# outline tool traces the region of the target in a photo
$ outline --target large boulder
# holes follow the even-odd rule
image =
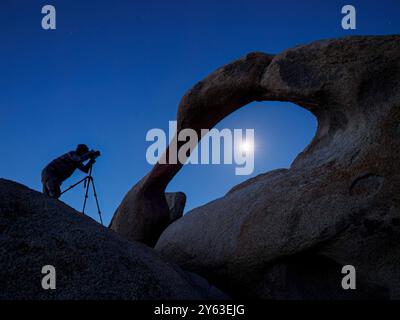
[[[84,215],[77,212],[63,203],[48,197],[19,184],[0,178],[0,299],[157,299],[215,299],[228,297],[200,277],[190,272],[186,273],[175,265],[167,262],[151,249],[142,244],[128,241]],[[53,265],[56,270],[56,290],[44,290],[40,284],[44,276],[41,272],[44,265]]]
[[[400,195],[400,36],[370,36],[321,41],[287,50],[269,61],[261,54],[254,54],[221,69],[194,87],[184,98],[178,113],[178,123],[183,122],[182,127],[197,128],[204,125],[204,119],[211,118],[207,124],[213,124],[239,105],[226,103],[220,110],[213,109],[228,95],[230,79],[235,79],[248,90],[236,93],[233,100],[246,104],[250,95],[245,92],[253,92],[252,100],[267,100],[290,101],[312,112],[318,118],[318,129],[313,141],[295,160],[289,169],[276,170],[253,178],[235,187],[223,197],[193,210],[169,226],[162,234],[155,248],[163,255],[185,268],[211,279],[236,296],[271,298],[378,298],[400,298]],[[352,265],[356,268],[358,290],[341,290],[341,270],[343,265]],[[173,168],[161,172],[159,164],[152,170],[158,172],[151,184],[163,183],[174,176]],[[257,77],[245,76],[256,68],[260,72]],[[253,60],[254,68],[242,61]],[[251,78],[252,83],[239,81]]]

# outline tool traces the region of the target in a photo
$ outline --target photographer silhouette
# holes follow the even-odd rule
[[[58,199],[61,195],[61,184],[72,175],[76,169],[78,169],[85,173],[89,173],[92,166],[95,162],[95,159],[101,155],[99,151],[90,150],[85,144],[79,144],[75,151],[71,151],[59,157],[48,164],[43,170],[41,175],[43,188],[43,193],[51,197]],[[90,161],[85,165],[84,162],[88,160]]]

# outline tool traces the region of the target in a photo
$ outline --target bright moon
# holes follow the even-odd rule
[[[252,143],[247,141],[243,141],[240,147],[240,148],[243,153],[248,153],[253,152],[254,147]]]

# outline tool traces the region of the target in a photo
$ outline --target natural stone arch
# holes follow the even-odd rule
[[[343,39],[322,41],[288,50],[276,56],[265,70],[260,86],[264,89],[263,100],[289,100],[312,111],[318,120],[317,132],[311,144],[297,157],[288,170],[275,170],[248,180],[234,188],[223,197],[195,209],[168,227],[162,234],[155,248],[164,256],[188,270],[199,273],[235,296],[271,298],[288,295],[293,298],[311,298],[305,287],[293,296],[283,291],[287,282],[295,284],[311,283],[317,279],[312,270],[320,270],[318,277],[325,280],[333,277],[332,271],[324,267],[324,259],[331,266],[354,265],[357,269],[357,283],[367,291],[356,290],[363,298],[382,297],[397,299],[400,295],[400,273],[397,267],[400,255],[400,246],[397,240],[400,235],[400,203],[398,193],[400,189],[400,130],[400,36],[352,37]],[[311,258],[316,264],[310,272],[298,275],[289,272],[294,263],[303,263]],[[327,294],[337,298],[337,287],[340,283],[335,282],[325,288]],[[346,298],[356,298],[358,294],[352,293]]]
[[[177,115],[178,129],[191,128],[198,130],[212,127],[219,121],[242,106],[252,101],[289,101],[309,110],[318,118],[318,129],[313,141],[294,161],[290,170],[274,171],[248,181],[234,188],[226,197],[238,190],[243,190],[263,179],[283,186],[292,183],[308,184],[312,188],[319,186],[320,197],[326,180],[334,187],[348,191],[356,178],[365,174],[385,176],[383,172],[364,165],[359,161],[372,149],[363,150],[362,145],[374,134],[371,117],[386,119],[398,94],[393,90],[376,101],[370,92],[382,84],[374,80],[375,74],[372,70],[395,70],[390,78],[394,86],[398,82],[398,52],[392,44],[400,37],[355,37],[349,39],[322,41],[288,50],[274,57],[261,53],[253,53],[217,70],[195,86],[182,98]],[[163,165],[157,164],[125,197],[113,218],[111,228],[131,239],[154,245],[161,233],[170,223],[168,206],[165,200],[164,190],[168,183],[180,169],[181,165]],[[183,256],[196,254],[197,268],[202,269],[200,260],[205,258],[201,253],[215,241],[204,234],[204,240],[184,245],[179,239],[189,240],[190,225],[200,224],[213,235],[212,218],[196,214],[179,220],[168,229],[157,246],[160,251],[180,263]],[[301,243],[315,243],[333,236],[348,217],[344,212],[336,216],[331,227],[316,225],[315,233]],[[245,242],[224,239],[218,246],[226,253],[220,256],[223,261],[233,254],[243,254],[243,250],[254,251],[256,247],[242,246]],[[244,225],[248,225],[244,214],[226,205],[226,210],[230,209],[242,216]],[[320,175],[318,184],[306,178],[313,176],[317,171]],[[369,104],[386,106],[381,110],[364,108]],[[238,239],[251,236],[242,234]],[[297,242],[293,240],[292,248],[296,247]],[[232,247],[232,252],[222,246]],[[390,173],[390,166],[386,166],[386,171]],[[240,236],[232,232],[231,237]],[[203,207],[213,207],[214,203]],[[214,221],[217,226],[223,223]],[[368,43],[369,50],[364,50]],[[376,148],[380,143],[373,143]]]
[[[180,103],[177,116],[177,132],[187,128],[194,129],[200,137],[201,129],[211,129],[221,120],[239,108],[253,101],[260,101],[264,90],[260,87],[260,83],[265,70],[274,57],[263,53],[252,53],[239,60],[220,68],[198,83],[184,95]],[[141,241],[149,245],[154,245],[162,231],[167,227],[170,222],[169,208],[165,199],[165,189],[171,180],[182,167],[182,163],[174,164],[163,164],[157,163],[153,168],[150,173],[134,186],[124,199],[116,212],[110,225],[111,228],[133,240]],[[177,146],[168,146],[165,155],[169,153],[170,147],[179,150],[183,143],[179,141]]]

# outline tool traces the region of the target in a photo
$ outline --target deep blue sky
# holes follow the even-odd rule
[[[103,155],[96,164],[95,175],[100,200],[107,223],[126,192],[152,168],[145,160],[145,152],[150,143],[145,141],[146,132],[152,128],[168,129],[168,120],[174,120],[180,97],[193,85],[215,69],[252,51],[276,53],[293,46],[319,39],[361,34],[394,34],[400,31],[400,4],[399,0],[359,1],[252,1],[248,0],[208,1],[140,1],[14,0],[0,0],[0,133],[1,141],[0,176],[17,181],[37,190],[41,189],[40,170],[52,159],[74,148],[77,143],[84,143],[101,150]],[[296,155],[311,141],[316,129],[316,119],[308,112],[292,104],[264,102],[252,104],[236,112],[220,123],[217,128],[254,128],[256,141],[255,168],[253,176],[275,168],[288,167]],[[221,196],[233,186],[249,178],[234,175],[234,166],[204,165],[189,165],[184,167],[168,187],[168,191],[184,191],[188,197],[187,209],[195,207]],[[354,4],[357,10],[357,31],[346,31],[341,28],[341,7],[346,4]],[[41,30],[41,7],[46,4],[55,5],[57,12],[57,31]],[[84,192],[80,187],[61,199],[80,210]],[[83,177],[83,173],[76,173],[63,187]],[[97,219],[96,212],[91,204],[90,215]]]

